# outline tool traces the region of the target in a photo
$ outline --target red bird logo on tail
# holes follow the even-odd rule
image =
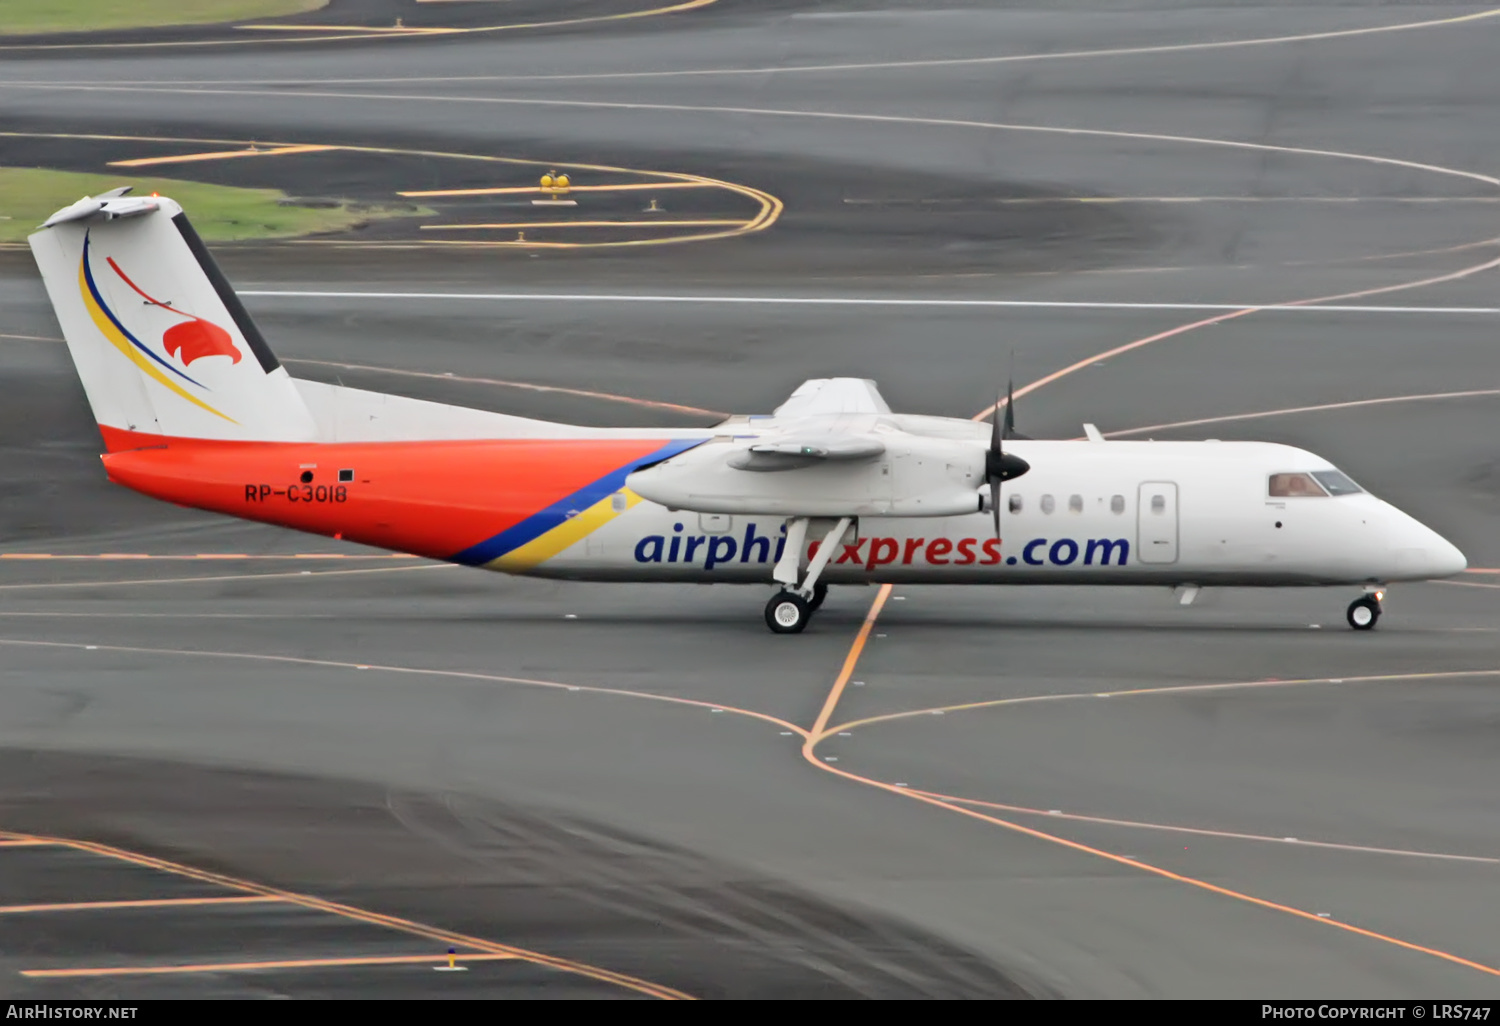
[[[167,353],[177,357],[186,366],[203,357],[220,355],[229,356],[233,365],[241,361],[242,355],[225,329],[216,324],[174,308],[168,303],[155,299],[138,287],[119,267],[113,258],[106,257],[108,264],[127,285],[148,302],[188,320],[167,329],[163,336],[163,344]]]
[[[238,363],[242,357],[227,331],[215,324],[196,317],[191,320],[171,327],[164,333],[163,340],[167,353],[178,357],[187,367],[202,356],[229,355],[233,363]]]

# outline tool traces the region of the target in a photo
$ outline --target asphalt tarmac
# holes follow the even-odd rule
[[[767,412],[808,376],[868,375],[899,410],[970,417],[991,403],[1014,355],[1020,430],[1035,437],[1077,437],[1085,420],[1128,437],[1262,439],[1309,447],[1461,546],[1473,571],[1451,581],[1394,587],[1377,631],[1344,627],[1351,590],[1208,591],[1184,608],[1166,590],[900,587],[870,616],[877,589],[836,589],[805,635],[772,637],[760,619],[767,588],[546,583],[435,565],[164,506],[104,483],[97,434],[27,253],[0,251],[0,948],[0,995],[431,996],[1493,997],[1500,986],[1500,803],[1493,788],[1500,745],[1499,568],[1495,269],[1500,256],[1500,20],[1478,6],[1355,4],[753,4],[724,2],[697,11],[544,32],[329,45],[312,62],[292,43],[213,52],[40,52],[0,61],[4,161],[98,171],[116,160],[237,148],[249,140],[340,149],[160,166],[151,172],[389,203],[403,191],[529,186],[533,163],[481,170],[486,157],[711,178],[776,198],[776,217],[719,239],[639,244],[579,226],[565,248],[494,232],[458,246],[420,228],[448,216],[544,217],[507,195],[347,237],[215,247],[261,328],[294,374],[511,412],[603,424],[710,424],[721,412]],[[735,192],[710,214],[750,225],[756,206]],[[635,202],[578,193],[577,217]],[[624,181],[584,170],[578,184]]]

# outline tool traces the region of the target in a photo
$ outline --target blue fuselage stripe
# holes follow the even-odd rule
[[[622,488],[626,478],[640,466],[661,461],[677,455],[702,443],[706,438],[691,438],[671,441],[654,452],[632,461],[494,536],[451,557],[452,562],[473,566],[482,566],[534,540]]]

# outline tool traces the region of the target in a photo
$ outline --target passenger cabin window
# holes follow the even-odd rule
[[[1312,475],[1332,496],[1361,493],[1363,489],[1344,474],[1336,470],[1312,471]]]
[[[1150,504],[1151,511],[1155,514],[1165,513],[1166,503],[1165,495],[1157,494],[1152,496]]]
[[[1125,499],[1123,495],[1116,494],[1111,498],[1110,507],[1112,513],[1117,514],[1122,514],[1125,509]]]
[[[1041,511],[1045,514],[1053,514],[1055,507],[1055,501],[1053,496],[1049,494],[1045,494],[1041,497],[1040,504]]]
[[[1023,505],[1023,498],[1018,494],[1011,494],[1008,499],[1008,505],[1009,511],[1013,514],[1018,514],[1022,511]]]
[[[1269,494],[1273,497],[1324,497],[1328,494],[1320,484],[1309,473],[1280,473],[1269,476]]]
[[[1068,506],[1071,513],[1081,513],[1083,510],[1083,499],[1081,495],[1072,495],[1069,499]]]

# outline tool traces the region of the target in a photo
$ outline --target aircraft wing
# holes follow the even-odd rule
[[[806,517],[915,516],[958,516],[982,511],[979,490],[986,480],[987,455],[979,428],[968,422],[951,422],[959,430],[914,432],[904,430],[871,381],[849,378],[807,380],[772,416],[743,418],[746,433],[727,433],[671,458],[631,473],[626,483],[637,495],[671,509],[724,514]]]
[[[773,411],[778,420],[798,420],[808,417],[836,414],[868,414],[887,415],[892,412],[872,380],[852,378],[824,378],[808,380],[798,387],[787,400]]]

